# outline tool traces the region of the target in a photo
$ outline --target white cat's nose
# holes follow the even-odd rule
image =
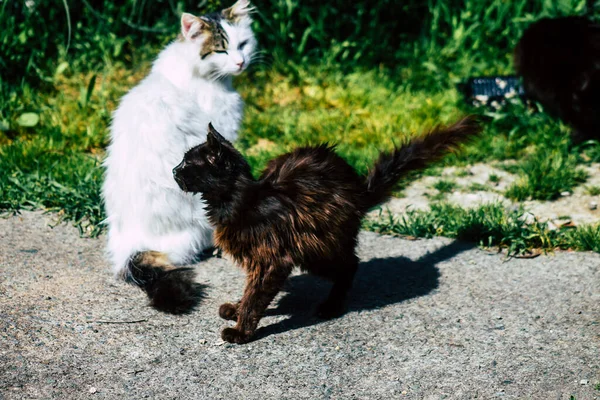
[[[237,54],[233,54],[233,56],[232,60],[234,63],[238,68],[240,71],[243,67],[245,62],[244,57],[242,53],[238,52]]]

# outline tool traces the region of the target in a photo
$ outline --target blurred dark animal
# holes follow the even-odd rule
[[[541,103],[548,112],[560,118],[575,129],[574,137],[576,141],[592,139],[600,139],[600,26],[587,18],[574,16],[553,19],[545,18],[535,22],[527,28],[514,51],[514,63],[517,73],[522,76],[525,90],[528,97]]]

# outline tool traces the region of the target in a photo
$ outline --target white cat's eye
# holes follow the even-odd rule
[[[248,43],[248,40],[245,40],[241,42],[238,46],[238,50],[242,50]]]

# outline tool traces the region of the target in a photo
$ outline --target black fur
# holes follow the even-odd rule
[[[209,124],[208,141],[187,151],[183,161],[173,171],[177,182],[184,191],[200,192],[207,205],[207,214],[211,223],[215,225],[214,243],[241,265],[247,273],[247,282],[243,297],[239,302],[223,304],[218,311],[222,318],[237,321],[236,328],[227,328],[222,331],[223,341],[245,343],[251,339],[265,310],[276,295],[295,266],[335,282],[328,297],[319,307],[318,315],[325,318],[337,317],[344,312],[346,299],[358,267],[358,258],[355,252],[362,218],[368,210],[386,199],[397,181],[408,172],[420,168],[442,156],[481,130],[474,118],[467,118],[448,128],[438,128],[425,137],[414,140],[391,153],[383,153],[369,176],[361,176],[328,145],[300,148],[271,160],[258,180],[254,179],[245,158]]]
[[[364,210],[368,210],[383,202],[389,197],[393,188],[400,178],[413,171],[422,169],[428,164],[440,158],[453,148],[464,142],[474,134],[480,131],[480,127],[476,118],[469,117],[447,128],[437,128],[426,136],[411,141],[408,145],[400,147],[391,153],[382,153],[366,180],[367,184],[367,192],[365,196]]]

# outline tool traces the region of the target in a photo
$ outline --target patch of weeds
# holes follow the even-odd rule
[[[101,222],[104,218],[103,206],[100,194],[100,188],[102,180],[102,172],[98,160],[84,154],[77,154],[66,150],[61,154],[47,155],[34,155],[18,168],[12,171],[0,179],[0,210],[9,211],[15,213],[22,209],[30,210],[39,209],[57,212],[61,220],[72,221],[79,229],[81,235],[96,236],[101,232],[102,228]],[[6,152],[0,152],[0,170],[4,165],[7,159],[14,155]],[[67,163],[62,169],[57,167],[62,162]]]
[[[455,190],[458,186],[456,182],[449,180],[440,179],[432,185],[432,189],[433,188],[439,191],[439,193],[443,193],[445,194],[450,193]]]
[[[474,242],[487,247],[498,247],[506,249],[509,255],[518,255],[537,249],[552,252],[555,248],[600,252],[600,224],[592,225],[583,225],[576,228],[570,227],[550,230],[547,223],[524,217],[524,210],[506,210],[501,204],[495,203],[485,204],[476,208],[466,209],[454,205],[441,203],[432,205],[430,211],[422,210],[411,210],[400,216],[382,212],[375,219],[365,220],[364,228],[375,232],[394,235],[428,238],[435,236],[444,236]]]
[[[479,183],[475,182],[475,183],[470,184],[468,189],[473,192],[482,191],[487,191],[491,189],[486,185]]]
[[[504,163],[502,164],[500,164],[500,168],[511,174],[515,174],[514,175],[518,174],[521,170],[520,166],[518,164],[514,164],[510,163],[511,164]]]
[[[441,175],[443,171],[443,167],[435,166],[431,166],[423,170],[421,174],[424,176],[435,176],[433,177],[439,176]]]
[[[459,169],[455,174],[456,177],[466,177],[470,175],[470,173],[465,169]]]
[[[488,180],[492,183],[496,184],[500,182],[501,178],[498,175],[494,174],[490,174],[488,178]]]
[[[548,229],[547,224],[535,221],[529,224],[523,220],[523,210],[513,211],[508,211],[500,204],[493,203],[484,205],[471,209],[465,209],[449,204],[433,204],[430,211],[410,211],[398,218],[389,214],[385,217],[382,213],[377,221],[368,221],[366,228],[380,233],[420,237],[445,236],[478,243],[484,246],[496,246],[507,249],[510,255],[524,253],[533,248],[553,249],[557,244],[557,233]]]
[[[600,195],[600,186],[599,186],[590,185],[585,187],[586,193],[590,195],[595,196]]]
[[[600,142],[596,140],[590,140],[578,146],[582,153],[582,159],[585,161],[590,163],[595,162],[600,162]]]
[[[519,201],[528,199],[545,200],[552,200],[558,198],[562,192],[571,192],[574,187],[587,179],[587,173],[577,166],[577,159],[576,155],[568,153],[567,149],[565,147],[558,149],[551,149],[543,148],[530,155],[521,163],[517,165],[517,171],[521,178],[517,182],[507,189],[506,196],[512,199]]]
[[[600,252],[600,224],[596,224],[594,225],[585,225],[581,226],[576,229],[572,229],[568,231],[568,241],[569,245],[578,250]]]
[[[600,382],[599,382],[595,384],[594,389],[598,391],[600,391]]]
[[[403,187],[397,189],[392,192],[392,196],[395,198],[406,198],[406,194]]]
[[[431,195],[427,193],[425,193],[425,197],[429,199],[432,202],[436,202],[441,201],[446,199],[447,193],[442,192],[438,192],[438,193]]]

